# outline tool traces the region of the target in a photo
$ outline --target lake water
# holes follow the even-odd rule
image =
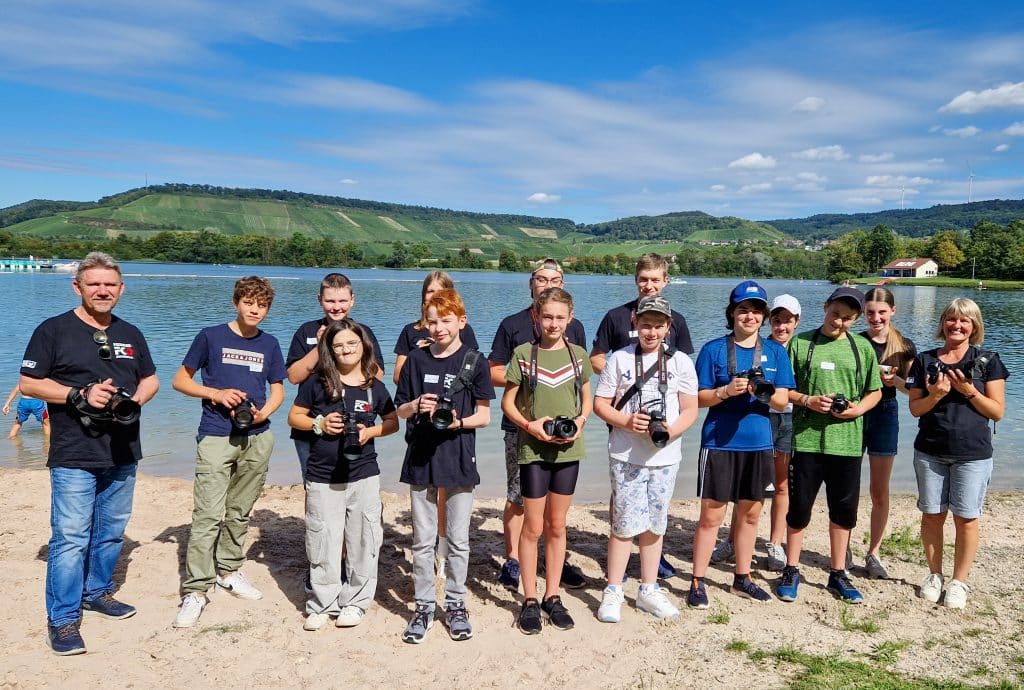
[[[157,365],[162,391],[144,410],[142,472],[187,478],[193,475],[195,435],[201,404],[172,390],[171,379],[196,332],[202,327],[232,319],[232,283],[242,275],[260,274],[271,279],[278,294],[263,328],[277,337],[285,351],[298,324],[322,315],[315,298],[324,269],[125,263],[123,267],[127,289],[116,313],[143,329]],[[998,351],[1012,375],[1007,384],[1007,414],[997,426],[993,488],[1024,489],[1024,426],[1017,403],[1024,392],[1024,301],[1020,292],[971,291],[966,295],[980,303],[986,326],[986,348]],[[6,315],[8,337],[0,341],[0,358],[4,371],[0,383],[5,395],[16,382],[27,339],[41,320],[78,305],[67,274],[0,273],[0,305]],[[393,347],[402,327],[417,317],[423,272],[353,269],[344,271],[355,283],[357,300],[352,316],[374,328],[386,356],[387,382],[392,391]],[[490,273],[453,273],[485,356],[501,318],[528,305],[529,293],[526,274]],[[687,317],[695,347],[724,333],[724,310],[729,292],[739,279],[686,278],[687,285],[670,285],[665,292],[674,306]],[[964,291],[927,287],[894,287],[898,310],[894,323],[922,349],[936,346],[932,336],[942,307]],[[591,339],[602,316],[610,308],[635,297],[636,289],[630,276],[569,276],[567,287],[576,300],[576,313]],[[605,501],[609,493],[606,447],[607,433],[601,423],[591,423],[586,433],[588,456],[582,468],[577,496],[580,500]],[[494,401],[492,426],[477,432],[478,459],[482,481],[477,494],[489,497],[504,496],[503,442],[497,420],[500,409]],[[296,389],[286,382],[286,402],[272,419],[277,441],[267,482],[286,486],[302,481],[285,419]],[[17,442],[0,437],[0,466],[39,468],[46,466],[38,422],[30,419]],[[824,282],[767,280],[761,282],[771,296],[787,292],[796,296],[804,307],[804,328],[820,325],[821,305],[834,287]],[[893,491],[916,491],[912,465],[912,444],[917,425],[901,395],[901,439],[892,481]],[[675,496],[682,498],[695,496],[700,419],[683,438],[683,461]],[[385,490],[404,491],[397,481],[404,451],[401,432],[377,442]]]

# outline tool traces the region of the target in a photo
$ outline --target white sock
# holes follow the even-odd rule
[[[439,537],[437,545],[435,551],[437,557],[446,559],[448,555],[449,550],[448,541],[446,537]]]

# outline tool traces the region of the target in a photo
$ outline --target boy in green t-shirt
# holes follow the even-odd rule
[[[788,348],[797,386],[789,395],[793,406],[793,452],[789,472],[789,509],[787,515],[787,563],[775,593],[782,601],[795,601],[801,579],[798,567],[804,534],[821,484],[825,483],[829,517],[831,567],[827,590],[848,603],[860,603],[864,598],[851,581],[845,563],[851,530],[856,524],[860,487],[863,426],[862,416],[876,405],[881,397],[881,384],[877,360],[868,340],[849,331],[863,310],[864,298],[856,288],[842,287],[833,292],[824,305],[824,321],[818,329],[800,334],[790,341]]]

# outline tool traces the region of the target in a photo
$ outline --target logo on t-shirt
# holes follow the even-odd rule
[[[26,359],[22,361],[22,368],[34,369],[37,365],[37,361]]]
[[[369,402],[366,400],[355,400],[353,406],[355,412],[370,412]]]
[[[115,359],[134,359],[134,345],[127,343],[113,343],[113,351]]]
[[[264,371],[264,354],[260,352],[255,352],[242,350],[231,348],[222,348],[222,364],[245,366],[249,368],[251,372],[260,373]]]
[[[451,373],[446,373],[444,377],[444,381],[443,386],[445,389],[450,388],[457,376],[457,374]]]

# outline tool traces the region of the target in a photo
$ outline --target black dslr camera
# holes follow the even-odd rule
[[[845,412],[850,406],[850,401],[841,393],[837,393],[832,396],[832,402],[830,408],[830,412],[837,414]]]
[[[544,432],[548,435],[558,439],[568,439],[574,437],[579,429],[573,418],[561,415],[544,422],[543,426]]]
[[[454,421],[454,417],[453,408],[454,406],[452,398],[448,396],[442,396],[437,402],[435,408],[430,417],[430,421],[433,427],[438,430],[447,430]]]
[[[660,405],[643,410],[650,418],[648,429],[648,433],[653,444],[658,448],[662,448],[666,446],[669,440],[669,433],[666,426],[666,416],[663,408]]]
[[[235,429],[239,431],[246,431],[252,427],[255,419],[256,405],[250,400],[247,397],[231,409],[232,415],[232,423]]]
[[[355,460],[362,456],[362,446],[356,420],[346,411],[342,411],[342,419],[344,426],[342,445],[342,454],[345,459],[350,460]]]
[[[989,357],[983,354],[974,359],[969,362],[963,362],[952,364],[947,364],[937,359],[929,362],[926,366],[926,370],[928,377],[928,382],[933,385],[937,382],[939,373],[944,373],[948,374],[957,370],[961,371],[968,380],[970,380],[981,377],[984,373],[984,365],[988,362]]]
[[[762,367],[755,367],[744,372],[737,373],[736,376],[740,378],[746,378],[753,389],[753,396],[760,402],[767,405],[770,401],[775,392],[775,388],[774,384],[765,379]]]
[[[133,399],[131,393],[122,387],[119,387],[112,395],[107,404],[106,409],[110,414],[113,420],[119,424],[128,425],[135,423],[140,418],[141,412],[141,407],[139,403]]]

